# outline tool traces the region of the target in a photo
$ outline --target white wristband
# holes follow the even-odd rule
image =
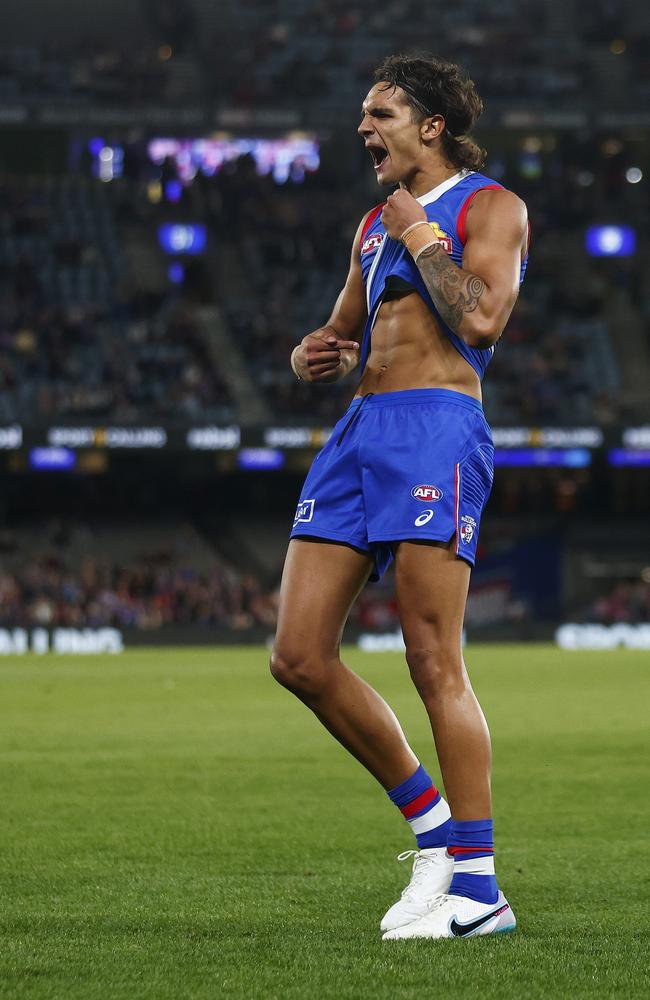
[[[422,225],[429,226],[429,222],[426,220],[419,220],[406,228],[403,232],[400,237],[400,241],[403,241],[405,236],[410,232],[417,227]]]

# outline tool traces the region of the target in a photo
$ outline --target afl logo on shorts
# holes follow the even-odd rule
[[[414,499],[427,503],[439,501],[443,496],[443,492],[437,486],[424,484],[420,484],[412,488],[411,495]]]

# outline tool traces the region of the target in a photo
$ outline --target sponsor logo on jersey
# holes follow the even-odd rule
[[[367,237],[362,246],[361,253],[362,255],[366,253],[379,248],[384,238],[384,234],[377,233]]]
[[[441,229],[440,225],[435,221],[429,221],[429,224],[433,230],[435,236],[448,254],[452,254],[452,241],[449,235]]]
[[[415,519],[414,524],[416,526],[422,526],[428,523],[434,515],[434,511],[431,509],[429,509],[424,511]]]
[[[300,522],[308,522],[312,520],[314,509],[315,499],[310,499],[299,502],[294,519],[294,526]]]
[[[411,496],[415,499],[424,502],[436,502],[443,498],[443,492],[437,486],[428,484],[420,484],[413,487],[411,491]]]
[[[461,525],[460,530],[461,540],[466,543],[469,544],[473,538],[476,527],[476,520],[472,517],[464,514],[461,518]]]

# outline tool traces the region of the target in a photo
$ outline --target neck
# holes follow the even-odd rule
[[[412,175],[400,182],[400,187],[406,190],[415,198],[423,195],[459,172],[460,168],[440,162],[421,168],[416,168]]]

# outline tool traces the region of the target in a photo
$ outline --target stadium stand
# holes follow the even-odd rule
[[[351,240],[358,220],[378,193],[369,189],[364,170],[357,184],[340,187],[327,168],[296,183],[277,184],[269,175],[260,176],[246,156],[210,178],[199,174],[178,208],[150,200],[153,166],[142,151],[131,153],[129,174],[108,185],[95,178],[75,176],[3,177],[0,187],[2,205],[0,299],[5,342],[3,416],[8,420],[19,416],[90,412],[121,419],[160,416],[192,417],[202,409],[208,419],[231,419],[237,412],[237,390],[217,367],[194,311],[198,291],[188,282],[181,292],[169,284],[156,237],[157,227],[180,211],[204,218],[213,236],[214,251],[199,268],[199,298],[218,307],[234,348],[246,361],[251,382],[262,389],[268,409],[278,417],[333,421],[352,393],[355,377],[338,386],[311,388],[297,384],[286,362],[290,351],[306,332],[323,322],[344,279]],[[640,367],[629,362],[631,341],[637,357],[649,354],[644,315],[648,310],[648,294],[641,279],[646,253],[622,262],[592,260],[583,252],[583,226],[606,199],[607,213],[620,221],[643,220],[643,202],[611,157],[602,155],[586,178],[566,151],[502,153],[496,144],[487,167],[526,198],[533,221],[534,256],[521,297],[492,364],[486,384],[485,411],[494,422],[553,420],[562,401],[561,420],[610,422],[648,409],[644,386],[631,387]],[[575,196],[569,216],[558,217],[555,206],[568,186]],[[166,176],[174,180],[174,165],[166,165]],[[618,335],[625,329],[625,351]],[[618,401],[624,394],[627,410]]]
[[[211,362],[191,302],[180,303],[163,288],[156,291],[137,289],[130,277],[115,204],[99,180],[47,176],[24,179],[5,177],[0,182],[0,335],[2,347],[0,418],[7,421],[89,416],[113,420],[152,419],[193,419],[199,412],[211,419],[228,419],[232,411],[228,386]]]
[[[149,630],[171,625],[180,626],[223,627],[241,631],[256,625],[274,627],[278,596],[273,592],[265,594],[255,576],[243,574],[224,562],[207,541],[189,524],[128,522],[83,524],[58,521],[43,525],[35,524],[26,532],[5,530],[0,537],[0,626],[97,628],[104,626]]]
[[[41,2],[37,42],[19,11],[0,50],[0,97],[9,123],[46,111],[74,123],[58,127],[59,160],[42,135],[24,142],[33,152],[29,171],[15,165],[22,145],[6,132],[0,165],[0,421],[36,425],[55,420],[165,425],[297,423],[330,426],[355,392],[356,375],[339,385],[312,387],[297,382],[288,365],[289,352],[305,333],[324,322],[344,278],[352,238],[360,217],[381,197],[354,132],[358,107],[376,64],[389,49],[421,47],[421,8],[411,0],[332,2],[170,0],[132,5],[120,0],[114,11],[90,14],[80,2],[66,42],[51,40],[56,13]],[[490,149],[486,171],[525,198],[533,224],[533,254],[522,294],[486,377],[484,409],[495,426],[594,424],[606,429],[650,420],[647,374],[650,356],[647,226],[647,139],[633,119],[650,97],[647,46],[650,23],[629,5],[558,0],[504,4],[488,13],[478,0],[461,0],[453,9],[437,11],[436,36],[423,43],[464,64],[486,97],[486,112],[479,138]],[[262,510],[242,516],[235,505],[221,512],[219,560],[208,537],[184,556],[155,557],[119,546],[114,528],[84,555],[39,544],[2,555],[3,623],[118,621],[144,629],[167,621],[270,625],[286,536],[286,516]],[[169,135],[186,136],[196,114],[209,132],[223,113],[237,135],[255,136],[258,110],[271,133],[273,115],[309,127],[320,140],[321,169],[279,182],[244,155],[207,174],[172,161],[153,162],[147,142],[160,133],[148,117],[152,110],[171,121]],[[498,511],[512,520],[550,507],[559,515],[580,512],[586,479],[560,477],[545,485],[514,472],[504,479]],[[620,613],[643,617],[644,599],[636,564],[628,584],[610,567],[598,594],[572,591],[575,613],[613,622]],[[636,254],[606,261],[585,253],[585,228],[596,223],[636,227]],[[193,259],[164,255],[157,234],[162,223],[205,223],[208,247]],[[351,619],[368,628],[395,626],[390,574],[383,586],[365,592]],[[120,167],[102,177],[88,141],[100,133],[120,155]],[[501,522],[481,536],[486,560],[520,543]],[[612,486],[638,509],[643,480]],[[505,613],[519,615],[523,605],[515,593]],[[88,538],[102,533],[93,521]]]
[[[492,105],[540,107],[553,100],[555,107],[574,108],[576,97],[617,102],[629,88],[640,96],[647,92],[648,76],[631,74],[645,37],[643,30],[629,31],[634,12],[618,9],[614,16],[610,5],[578,3],[505,3],[495,13],[476,0],[463,0],[460,4],[436,10],[435,48],[441,55],[459,60],[483,85]],[[290,91],[292,103],[348,109],[357,99],[359,89],[389,47],[397,51],[423,46],[421,5],[410,0],[397,0],[379,7],[373,0],[325,3],[320,0],[277,0],[269,4],[247,4],[244,12],[235,2],[224,4],[213,33],[207,33],[207,50],[218,49],[221,65],[218,94],[239,105],[274,104]],[[623,66],[608,45],[621,34],[630,35],[634,59]],[[209,5],[203,0],[197,6],[210,23]]]

